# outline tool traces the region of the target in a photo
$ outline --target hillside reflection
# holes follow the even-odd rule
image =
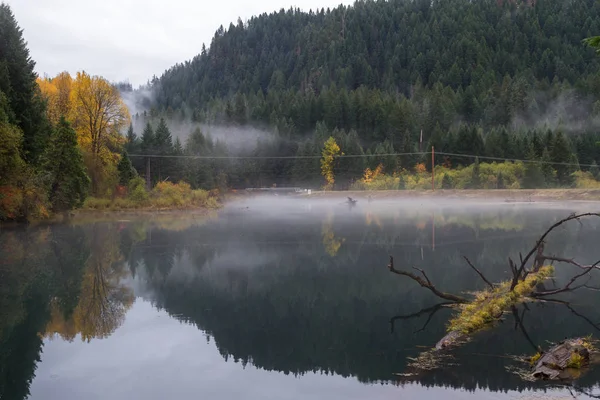
[[[110,338],[123,322],[136,294],[175,318],[194,324],[214,341],[223,358],[267,370],[299,375],[313,371],[355,378],[362,382],[404,383],[394,374],[408,371],[408,360],[443,337],[450,311],[445,308],[430,312],[439,300],[411,282],[389,274],[385,266],[391,253],[399,266],[424,268],[439,286],[452,293],[482,288],[482,282],[461,257],[468,256],[493,281],[507,277],[507,258],[528,249],[540,233],[554,221],[574,211],[512,206],[471,208],[468,212],[455,207],[407,211],[401,207],[313,205],[311,209],[292,205],[283,212],[262,208],[231,207],[215,217],[194,220],[186,217],[77,224],[0,231],[0,365],[0,398],[27,399],[44,340],[89,341]],[[506,370],[509,355],[532,353],[532,346],[574,335],[600,334],[594,324],[600,320],[597,309],[600,293],[585,291],[562,297],[571,304],[531,304],[527,313],[518,308],[519,325],[510,314],[497,328],[480,334],[469,344],[456,350],[457,366],[418,374],[412,379],[423,385],[501,391],[536,387]],[[597,247],[598,221],[586,221],[557,231],[547,243],[552,252],[590,263],[600,259]],[[591,387],[600,382],[598,370],[579,379],[581,387]],[[556,280],[564,279],[571,271],[558,268]]]

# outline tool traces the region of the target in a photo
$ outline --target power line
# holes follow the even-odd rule
[[[435,155],[442,155],[458,157],[471,158],[477,158],[485,160],[502,161],[520,162],[527,163],[533,163],[549,165],[577,166],[584,167],[593,167],[593,164],[566,163],[560,162],[545,161],[537,160],[528,160],[505,158],[493,157],[462,154],[440,152],[436,152]]]
[[[190,159],[213,160],[285,160],[308,159],[321,159],[322,155],[302,156],[212,156],[190,155],[167,155],[145,154],[129,154],[129,157],[168,158],[166,159]],[[434,153],[440,156],[446,156],[468,158],[473,159],[478,158],[484,160],[511,162],[534,163],[548,165],[576,166],[583,167],[593,167],[596,165],[590,164],[571,163],[535,160],[528,160],[512,158],[506,158],[465,154],[441,152]],[[418,156],[430,155],[430,152],[409,152],[405,153],[364,154],[348,154],[333,156],[337,159],[362,158],[385,157]]]
[[[323,155],[305,156],[210,156],[188,155],[163,155],[141,154],[129,154],[128,157],[138,157],[161,158],[170,158],[193,159],[267,159],[321,159]],[[335,158],[350,158],[373,157],[387,157],[392,156],[415,155],[426,155],[431,153],[423,152],[413,152],[409,153],[398,153],[376,154],[366,154],[344,155],[339,155],[333,157]]]

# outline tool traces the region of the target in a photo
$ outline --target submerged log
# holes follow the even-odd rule
[[[466,340],[467,336],[461,332],[455,330],[450,332],[444,336],[441,340],[439,340],[435,346],[435,350],[441,350],[455,345],[462,344]]]
[[[587,340],[582,338],[574,338],[565,340],[556,345],[543,354],[541,354],[532,369],[532,376],[537,379],[542,380],[562,380],[571,379],[577,375],[577,371],[589,365],[591,346]]]

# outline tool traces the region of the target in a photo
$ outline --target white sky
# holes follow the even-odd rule
[[[203,42],[208,47],[214,33],[221,24],[226,28],[240,17],[245,21],[252,16],[294,6],[304,10],[332,7],[342,4],[352,4],[354,0],[265,0],[261,1],[233,0],[6,0],[0,0],[9,3],[24,34],[32,57],[37,63],[36,70],[42,76],[46,74],[53,76],[62,71],[74,72],[82,70],[95,75],[101,75],[112,81],[128,80],[135,86],[144,83],[154,75],[160,76],[163,71],[176,63],[188,60],[200,52]]]

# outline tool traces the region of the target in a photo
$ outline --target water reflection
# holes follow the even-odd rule
[[[123,322],[134,301],[134,293],[175,318],[195,326],[211,338],[223,358],[261,369],[299,375],[318,372],[356,378],[359,382],[381,382],[405,386],[406,381],[394,374],[410,370],[408,359],[443,338],[450,310],[436,305],[439,300],[410,281],[391,275],[385,268],[389,254],[394,254],[397,263],[425,269],[439,287],[452,293],[483,288],[478,276],[464,264],[463,256],[467,256],[493,281],[508,277],[507,257],[529,249],[537,236],[554,221],[569,214],[573,209],[547,209],[509,205],[499,209],[470,207],[468,212],[455,207],[416,210],[397,206],[384,206],[374,203],[352,207],[314,203],[309,211],[296,204],[282,204],[279,212],[272,206],[231,207],[214,218],[200,220],[178,217],[12,229],[0,232],[0,398],[26,399],[41,354],[42,338],[71,341],[120,340],[112,335]],[[577,292],[560,297],[569,303],[530,304],[528,312],[521,306],[501,324],[455,351],[457,367],[422,372],[411,380],[428,387],[483,388],[499,391],[539,388],[507,371],[508,356],[533,352],[532,346],[570,336],[594,333],[600,319],[596,310],[600,292]],[[600,223],[588,221],[581,225],[575,223],[555,233],[546,246],[555,254],[574,257],[587,264],[598,258],[597,235]],[[578,385],[589,389],[600,381],[597,370],[580,378]],[[571,270],[557,269],[556,280],[570,276]]]

